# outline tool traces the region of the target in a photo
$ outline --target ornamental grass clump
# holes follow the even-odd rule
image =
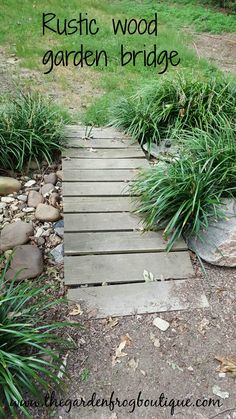
[[[62,149],[64,141],[63,134],[63,125],[67,118],[60,110],[47,99],[37,93],[21,93],[15,98],[3,104],[0,109],[0,167],[5,169],[22,170],[24,166],[33,160],[39,163],[45,160],[50,164],[58,151]]]
[[[16,417],[20,409],[26,418],[32,418],[27,408],[22,402],[26,393],[29,398],[42,402],[43,394],[57,388],[63,388],[62,374],[58,374],[62,371],[63,364],[59,353],[68,346],[68,342],[59,337],[54,331],[60,327],[69,325],[65,323],[50,323],[45,320],[46,314],[50,308],[60,301],[58,300],[52,302],[46,294],[47,287],[40,285],[37,281],[33,283],[29,282],[25,282],[17,283],[17,276],[10,282],[6,282],[5,277],[6,272],[9,266],[10,261],[5,267],[0,274],[0,417]]]
[[[111,124],[116,127],[124,129],[127,133],[142,144],[159,143],[161,139],[168,138],[177,139],[183,131],[198,128],[204,130],[211,127],[214,129],[219,126],[217,116],[219,115],[231,123],[235,122],[236,96],[236,87],[224,80],[198,80],[186,78],[182,75],[175,78],[165,78],[151,82],[138,91],[134,96],[128,99],[124,98],[115,104],[111,112]]]
[[[164,237],[167,241],[167,250],[170,251],[174,243],[183,233],[188,236],[200,234],[201,230],[207,228],[210,220],[223,218],[222,203],[222,198],[232,196],[236,196],[236,168],[232,163],[231,156],[226,156],[218,161],[218,154],[205,158],[195,160],[188,157],[175,161],[171,164],[166,164],[163,169],[163,164],[158,164],[154,166],[146,171],[141,172],[131,186],[131,190],[135,195],[139,195],[136,212],[142,215],[147,229],[156,229],[165,225],[164,233]]]

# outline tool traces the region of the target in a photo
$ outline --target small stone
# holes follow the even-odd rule
[[[166,321],[158,317],[156,317],[153,321],[153,325],[160,329],[160,330],[165,331],[169,328],[170,324]]]
[[[51,184],[55,185],[57,181],[57,175],[53,172],[47,175],[44,175],[44,180],[45,184]]]
[[[9,177],[4,177],[0,176],[0,195],[4,196],[14,192],[18,192],[21,188],[21,183],[17,180],[13,178]]]
[[[60,170],[56,172],[56,174],[59,180],[60,179],[62,182],[63,178],[63,172],[64,171]]]
[[[229,393],[226,391],[222,391],[220,387],[216,385],[215,384],[212,388],[212,390],[213,394],[223,399],[225,399],[229,398]]]
[[[24,186],[27,188],[27,187],[31,187],[35,185],[36,183],[36,181],[32,179],[31,179],[27,181]]]
[[[3,221],[3,215],[1,213],[0,218],[0,223],[4,222]]]
[[[54,192],[55,188],[56,187],[52,184],[50,183],[46,183],[48,184],[43,185],[40,191],[43,196],[44,196],[51,193],[52,192]]]
[[[17,198],[19,201],[26,202],[28,198],[27,199],[27,195],[22,195],[24,194],[17,196]]]
[[[45,230],[41,227],[39,227],[36,232],[35,237],[37,238],[41,237],[44,231]]]
[[[4,253],[4,255],[7,261],[9,258],[10,258],[13,252],[13,250],[6,250]]]
[[[33,207],[25,207],[27,208],[23,208],[22,211],[26,213],[31,213],[35,211],[35,208]]]
[[[226,377],[226,373],[224,372],[220,372],[219,375],[220,378],[225,378]]]
[[[14,255],[12,260],[11,265],[6,274],[6,279],[9,280],[13,279],[16,274],[17,281],[18,280],[28,279],[38,277],[43,271],[43,259],[42,254],[38,247],[33,245],[23,245],[15,247]]]
[[[53,192],[49,197],[49,201],[50,205],[55,206],[60,202],[60,196],[57,192]]]
[[[34,190],[32,190],[29,192],[28,199],[28,206],[36,208],[39,203],[43,203],[44,201],[44,199],[42,195],[38,192]]]
[[[54,230],[59,237],[63,238],[64,234],[64,220],[59,220],[59,221],[53,224],[53,226]]]
[[[18,206],[16,205],[11,205],[11,209],[13,212],[18,210]]]
[[[50,253],[53,257],[56,263],[60,263],[63,262],[64,248],[63,244],[60,244],[54,248]]]
[[[6,196],[5,196],[1,198],[1,201],[4,203],[12,203],[16,200],[14,198]]]
[[[0,210],[4,210],[6,207],[6,203],[4,202],[0,202]]]
[[[34,231],[33,232],[33,227],[31,223],[27,223],[22,221],[18,221],[11,224],[6,225],[2,230],[1,232],[0,241],[0,249],[3,251],[10,249],[13,249],[15,246],[27,243],[29,241],[29,237],[33,235]]]
[[[39,237],[38,239],[37,237],[37,243],[40,247],[41,246],[45,244],[45,239],[43,237]]]
[[[35,215],[36,219],[40,220],[41,221],[56,221],[60,219],[61,218],[59,210],[50,205],[40,203],[37,207],[36,210]]]

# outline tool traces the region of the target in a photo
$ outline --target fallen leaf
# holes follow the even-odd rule
[[[123,352],[122,352],[126,345],[126,341],[122,341],[119,345],[117,349],[116,347],[115,355],[112,356],[112,366],[113,366],[118,362],[120,362],[119,358],[126,356],[127,356],[127,354]]]
[[[151,331],[150,336],[150,338],[153,343],[155,347],[159,348],[160,347],[160,343],[159,339],[155,337],[155,336]]]
[[[146,283],[147,282],[151,282],[155,281],[154,274],[153,276],[152,272],[147,272],[149,271],[145,270],[143,272],[143,277]]]
[[[82,315],[83,313],[83,312],[79,304],[76,304],[76,307],[70,312],[69,313],[70,316]]]
[[[125,342],[125,345],[130,346],[132,343],[132,339],[127,332],[126,335],[122,335],[121,338],[121,342]]]
[[[203,318],[198,327],[198,328],[199,334],[200,332],[203,336],[205,335],[209,325],[209,320],[208,320],[205,318]]]
[[[215,385],[212,388],[212,390],[213,394],[218,396],[219,397],[223,399],[225,399],[229,398],[229,393],[226,391],[222,391],[219,386]]]
[[[144,370],[140,370],[141,374],[144,376],[146,376],[146,372]]]
[[[170,365],[173,370],[177,370],[176,369],[182,372],[183,372],[183,369],[181,368],[175,363],[171,361],[167,361],[167,364]]]
[[[219,361],[221,364],[217,369],[217,371],[222,372],[228,372],[232,373],[236,372],[236,360],[235,358],[231,358],[219,357],[215,356],[215,359]]]
[[[113,317],[109,317],[106,321],[106,327],[110,329],[110,328],[114,328],[119,322],[119,320],[117,318],[113,319],[111,318]]]
[[[135,358],[133,358],[129,360],[128,364],[129,368],[133,369],[135,371],[137,368],[139,364],[139,360],[135,360]]]

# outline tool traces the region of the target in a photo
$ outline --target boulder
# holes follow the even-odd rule
[[[36,209],[35,216],[35,218],[41,221],[48,221],[53,222],[58,220],[61,218],[59,210],[50,205],[39,203]]]
[[[17,246],[20,245],[24,244],[28,242],[30,236],[33,236],[34,232],[32,224],[21,221],[18,221],[11,224],[9,224],[4,227],[1,232],[0,239],[0,249],[1,251],[5,251],[9,249],[12,249]]]
[[[57,175],[53,172],[47,175],[44,175],[44,180],[45,184],[51,184],[55,185],[57,181]]]
[[[213,265],[229,267],[236,267],[236,200],[224,200],[224,204],[222,208],[224,213],[224,217],[218,221],[213,221],[209,223],[207,230],[201,232],[199,238],[193,237],[187,239],[189,248],[199,255],[203,260]]]
[[[28,199],[28,206],[36,208],[37,207],[39,203],[43,203],[44,202],[44,198],[43,197],[38,191],[32,190],[29,192]]]
[[[38,247],[33,245],[23,245],[21,246],[17,246],[15,249],[10,267],[6,274],[6,279],[9,280],[13,279],[16,274],[18,280],[28,279],[38,277],[43,271],[43,259],[42,254]]]
[[[21,189],[21,183],[17,180],[13,178],[9,177],[4,177],[0,176],[0,196],[2,196],[7,195],[12,193],[17,192]]]

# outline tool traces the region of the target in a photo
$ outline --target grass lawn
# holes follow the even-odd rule
[[[87,83],[88,88],[87,101],[89,105],[83,115],[79,115],[85,123],[104,124],[108,121],[108,109],[111,102],[123,94],[129,94],[146,80],[162,77],[156,68],[143,66],[142,60],[138,61],[136,66],[128,65],[122,68],[119,61],[120,45],[124,44],[126,50],[143,50],[145,45],[148,52],[156,43],[158,52],[177,50],[181,61],[177,67],[170,67],[168,71],[179,71],[194,72],[194,77],[205,77],[221,73],[214,65],[198,57],[196,51],[189,47],[193,36],[192,31],[203,31],[219,33],[236,31],[235,22],[235,16],[221,13],[213,9],[209,9],[197,0],[156,1],[152,0],[137,1],[129,0],[112,1],[106,0],[92,0],[88,2],[84,0],[71,0],[65,8],[65,2],[61,0],[43,0],[39,1],[25,0],[19,8],[17,0],[2,0],[0,6],[0,14],[5,17],[1,25],[0,42],[5,48],[7,52],[15,53],[21,60],[20,66],[33,70],[38,70],[42,76],[42,85],[40,89],[47,92],[47,88],[50,84],[63,91],[69,98],[79,83]],[[45,52],[51,49],[55,52],[59,50],[79,50],[82,43],[86,49],[93,50],[106,49],[109,59],[108,66],[93,67],[80,69],[69,67],[57,67],[49,74],[43,74],[47,67],[42,65],[42,58]],[[49,30],[43,37],[42,30],[42,12],[56,14],[63,26],[63,19],[78,19],[80,13],[87,13],[88,17],[97,19],[100,29],[99,33],[95,36],[80,36],[78,33],[70,36],[60,35]],[[111,18],[145,18],[149,20],[153,19],[155,11],[158,15],[158,36],[148,35],[114,35],[112,29]],[[92,93],[93,89],[98,93],[95,100]]]

